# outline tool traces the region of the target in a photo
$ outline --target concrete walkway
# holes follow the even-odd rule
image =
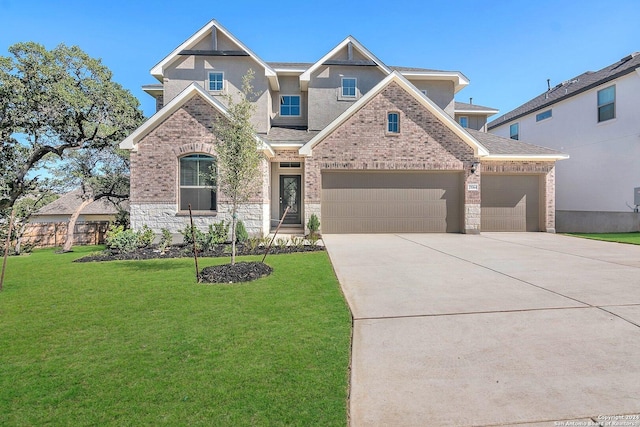
[[[522,425],[529,426],[600,425],[640,426],[640,246],[601,242],[543,233],[484,233],[480,235],[437,234],[375,235],[327,235],[323,238],[354,317],[350,412],[351,426],[463,426]]]

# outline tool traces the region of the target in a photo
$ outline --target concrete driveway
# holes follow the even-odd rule
[[[439,234],[359,235],[325,235],[324,241],[354,317],[350,407],[351,426],[463,426],[522,425],[526,426],[597,425],[640,426],[640,246],[601,242],[543,233],[484,233],[480,235]]]

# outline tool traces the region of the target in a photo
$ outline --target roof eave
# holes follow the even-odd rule
[[[481,160],[493,161],[491,160],[500,161],[555,161],[569,159],[570,155],[564,154],[533,155],[521,154],[523,155],[512,154],[495,154],[493,155],[489,154],[489,155],[481,157]]]
[[[454,111],[455,113],[468,114],[476,114],[491,115],[495,114],[499,112],[499,110],[461,110],[455,109]]]
[[[469,79],[461,72],[437,71],[403,71],[399,72],[407,79],[422,80],[439,80],[452,81],[454,84],[454,92],[456,93],[465,87],[470,83]]]

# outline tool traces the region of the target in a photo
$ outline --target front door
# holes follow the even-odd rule
[[[289,207],[286,218],[284,219],[283,224],[301,224],[301,175],[280,175],[280,196],[279,200],[280,206],[279,210],[281,219],[287,207]]]

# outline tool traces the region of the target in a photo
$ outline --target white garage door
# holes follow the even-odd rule
[[[323,233],[382,233],[405,232],[459,232],[461,228],[461,208],[462,174],[453,172],[327,172],[322,173],[321,225]]]

